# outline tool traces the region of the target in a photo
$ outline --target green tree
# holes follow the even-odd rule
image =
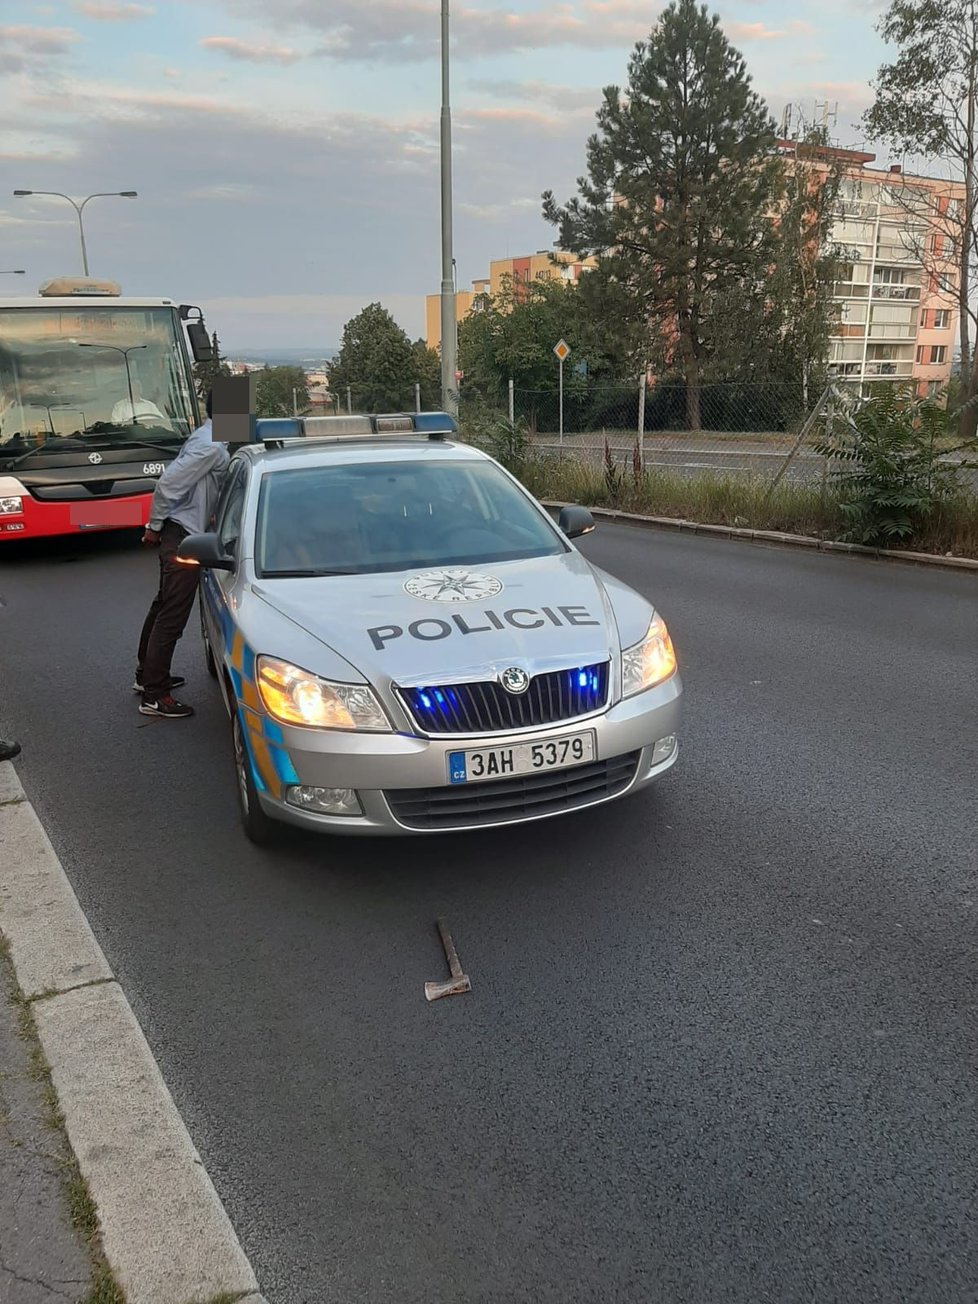
[[[627,91],[607,86],[597,117],[598,130],[587,143],[587,176],[578,180],[578,195],[561,207],[549,191],[543,196],[543,216],[559,229],[562,248],[603,255],[597,274],[622,287],[632,328],[649,331],[648,353],[663,339],[685,378],[688,421],[692,429],[700,429],[700,388],[711,360],[722,361],[725,344],[731,334],[729,318],[719,309],[732,288],[763,283],[774,250],[772,213],[780,162],[773,156],[774,122],[752,85],[742,57],[728,42],[716,17],[692,0],[673,0],[646,41],[638,43],[629,63]]]
[[[303,368],[296,366],[266,367],[257,375],[256,390],[256,412],[259,417],[291,417],[297,409],[300,416],[309,405],[307,380]]]
[[[441,406],[441,370],[440,357],[437,351],[429,348],[423,339],[419,339],[412,345],[413,357],[414,380],[421,385],[421,402],[422,410],[438,410]]]
[[[465,391],[475,392],[497,407],[505,402],[510,377],[517,388],[539,396],[557,393],[559,368],[552,350],[562,337],[572,349],[572,363],[587,363],[587,375],[579,375],[572,364],[565,369],[565,392],[568,400],[581,399],[592,385],[636,374],[620,332],[616,334],[607,304],[599,302],[588,285],[595,273],[588,273],[577,288],[558,279],[513,286],[506,278],[499,294],[485,297],[460,327],[460,363],[465,375]]]
[[[832,157],[825,129],[809,127],[793,143],[793,153],[782,161],[777,181],[772,259],[759,294],[757,285],[740,283],[730,288],[718,304],[722,316],[739,324],[724,350],[725,380],[740,380],[769,388],[775,406],[785,410],[787,416],[808,412],[826,382],[831,336],[836,320],[832,289],[845,261],[845,252],[833,238],[844,165]]]
[[[194,379],[198,394],[201,400],[205,399],[208,392],[213,386],[215,380],[219,377],[227,377],[231,375],[231,370],[221,353],[220,343],[216,330],[211,336],[212,348],[212,358],[206,362],[195,362],[193,369]]]
[[[899,48],[896,59],[879,70],[875,102],[865,116],[865,126],[872,137],[892,145],[899,154],[921,154],[939,159],[950,175],[958,176],[964,183],[964,203],[938,212],[933,197],[898,183],[890,187],[892,199],[903,204],[913,225],[942,237],[946,254],[937,260],[925,258],[925,270],[945,282],[944,256],[956,265],[961,362],[959,434],[965,438],[973,436],[978,425],[978,348],[974,347],[978,315],[975,290],[975,260],[978,247],[978,189],[976,185],[976,159],[978,155],[978,9],[973,0],[893,0],[878,27],[886,42]]]
[[[331,390],[344,398],[348,386],[352,392],[355,407],[371,412],[413,410],[415,381],[424,379],[420,373],[422,361],[407,335],[383,306],[378,302],[369,305],[345,325],[339,355],[327,365]]]

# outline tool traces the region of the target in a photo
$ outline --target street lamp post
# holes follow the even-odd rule
[[[25,275],[25,269],[14,269],[12,270],[4,270],[0,271],[0,274],[7,275]]]
[[[102,344],[88,343],[79,343],[77,347],[119,352],[123,355],[126,371],[132,424],[138,424],[135,411],[131,372],[128,356],[130,352],[147,348],[146,343],[126,348]]]
[[[441,211],[442,233],[441,330],[441,362],[442,400],[445,411],[453,415],[457,415],[457,328],[454,280],[452,158],[452,136],[450,91],[449,0],[441,0],[441,56],[442,78],[441,139]]]
[[[100,197],[121,197],[129,199],[138,198],[138,192],[134,191],[116,192],[98,192],[88,196],[79,203],[67,195],[60,192],[41,192],[29,190],[16,190],[13,193],[15,197],[41,196],[62,198],[69,202],[75,210],[78,218],[83,267],[83,272],[86,278],[89,274],[88,261],[83,222],[83,210],[92,199]]]

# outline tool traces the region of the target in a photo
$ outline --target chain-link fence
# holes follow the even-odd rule
[[[558,393],[511,388],[505,406],[462,394],[461,412],[463,434],[510,420],[524,431],[531,457],[562,459],[595,470],[624,469],[630,473],[661,472],[684,478],[742,479],[813,486],[824,485],[833,470],[833,459],[820,450],[837,443],[855,406],[864,397],[859,383],[838,379],[805,395],[799,386],[770,382],[705,383],[692,397],[686,385],[672,384],[597,387],[565,393],[562,408]]]

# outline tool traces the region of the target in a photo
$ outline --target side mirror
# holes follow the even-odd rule
[[[177,560],[186,565],[195,565],[209,569],[230,571],[234,569],[234,560],[224,555],[217,535],[212,533],[190,535],[182,541],[177,552]]]
[[[595,522],[591,513],[587,508],[577,505],[568,505],[561,509],[558,520],[558,526],[568,539],[573,539],[590,533],[595,530]]]
[[[187,326],[187,333],[194,359],[199,363],[213,361],[213,349],[211,340],[203,321],[191,321]]]

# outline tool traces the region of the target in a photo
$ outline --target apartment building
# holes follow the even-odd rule
[[[875,154],[826,148],[816,154],[842,162],[845,167],[831,239],[844,250],[845,259],[832,290],[837,319],[831,344],[830,374],[860,385],[888,381],[914,385],[920,394],[939,393],[950,382],[958,321],[957,297],[959,274],[949,230],[955,225],[956,206],[964,202],[964,185],[950,181],[905,174],[898,165],[885,170],[871,169]],[[782,152],[790,153],[793,142],[781,141]]]
[[[586,272],[598,264],[594,257],[583,258],[565,251],[540,251],[532,255],[494,260],[490,263],[489,276],[472,282],[472,290],[458,291],[456,295],[456,312],[459,323],[478,307],[483,295],[498,296],[506,283],[511,285],[519,299],[520,288],[535,282],[561,280],[575,285]],[[431,348],[440,349],[441,338],[440,295],[427,295],[425,304],[426,341]]]

